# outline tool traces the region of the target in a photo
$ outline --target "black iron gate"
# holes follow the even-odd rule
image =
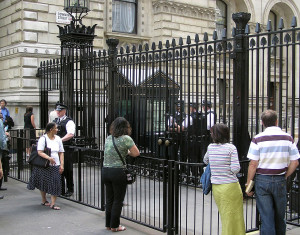
[[[278,111],[280,126],[294,137],[299,147],[299,119],[300,107],[299,103],[300,77],[299,67],[300,43],[300,32],[294,17],[290,29],[285,29],[281,19],[278,31],[272,31],[269,23],[266,32],[261,32],[259,23],[256,26],[255,33],[251,35],[247,23],[250,17],[249,13],[237,13],[232,17],[236,23],[232,38],[227,38],[227,33],[225,29],[221,40],[215,31],[212,36],[205,33],[202,40],[197,34],[193,40],[188,36],[185,43],[183,39],[156,43],[123,48],[118,46],[118,40],[107,39],[109,49],[104,51],[74,54],[71,60],[64,59],[41,63],[38,73],[41,80],[41,103],[42,117],[48,116],[46,107],[48,91],[55,88],[63,89],[58,85],[65,75],[59,71],[71,72],[77,76],[67,80],[64,87],[71,88],[71,99],[65,100],[61,95],[61,101],[67,102],[72,108],[70,114],[77,125],[77,134],[84,145],[103,150],[108,125],[118,116],[123,116],[129,121],[133,129],[132,136],[143,156],[147,157],[193,163],[201,162],[204,151],[193,152],[194,149],[205,149],[209,132],[204,125],[193,126],[190,117],[194,111],[190,108],[192,102],[198,114],[207,117],[209,110],[202,107],[202,103],[209,104],[215,115],[215,122],[227,123],[231,131],[232,142],[237,146],[240,159],[245,160],[250,140],[256,134],[262,130],[259,114],[268,107]],[[182,167],[180,173],[197,181],[198,175],[189,167]],[[172,119],[176,116],[187,123],[176,129]],[[292,189],[292,197],[297,198],[298,193]],[[244,185],[245,175],[241,175],[241,184]],[[176,114],[177,105],[180,104],[180,113]],[[288,220],[293,221],[292,214]],[[195,128],[200,132],[192,132]]]

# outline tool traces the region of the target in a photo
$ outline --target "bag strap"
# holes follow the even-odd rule
[[[119,151],[116,145],[114,140],[114,136],[112,136],[112,140],[114,147],[118,154],[124,166],[126,167],[126,164]]]
[[[45,135],[43,136],[45,139],[45,148],[47,148],[47,144],[46,137]]]

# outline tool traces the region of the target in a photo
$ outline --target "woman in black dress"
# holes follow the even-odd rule
[[[31,152],[31,147],[33,143],[34,145],[36,141],[36,137],[35,130],[36,126],[34,120],[34,114],[32,113],[33,109],[33,107],[31,106],[27,106],[26,109],[26,111],[24,115],[24,127],[26,134],[26,138],[27,140],[30,139],[26,144],[26,155],[27,161]]]

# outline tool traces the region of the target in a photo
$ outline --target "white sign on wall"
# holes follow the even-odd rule
[[[61,12],[57,11],[56,14],[56,23],[70,24],[70,23],[72,19],[72,17],[66,12]]]

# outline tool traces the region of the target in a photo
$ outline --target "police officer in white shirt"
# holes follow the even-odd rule
[[[75,129],[76,129],[74,121],[70,118],[71,117],[66,116],[67,106],[63,104],[57,104],[56,107],[57,116],[59,116],[53,121],[57,124],[58,130],[57,136],[61,136],[65,151],[64,156],[64,171],[62,175],[62,195],[68,197],[72,196],[74,192],[73,171],[73,149],[69,147],[72,145],[72,141],[75,134]],[[67,190],[65,193],[65,179],[66,181]]]

